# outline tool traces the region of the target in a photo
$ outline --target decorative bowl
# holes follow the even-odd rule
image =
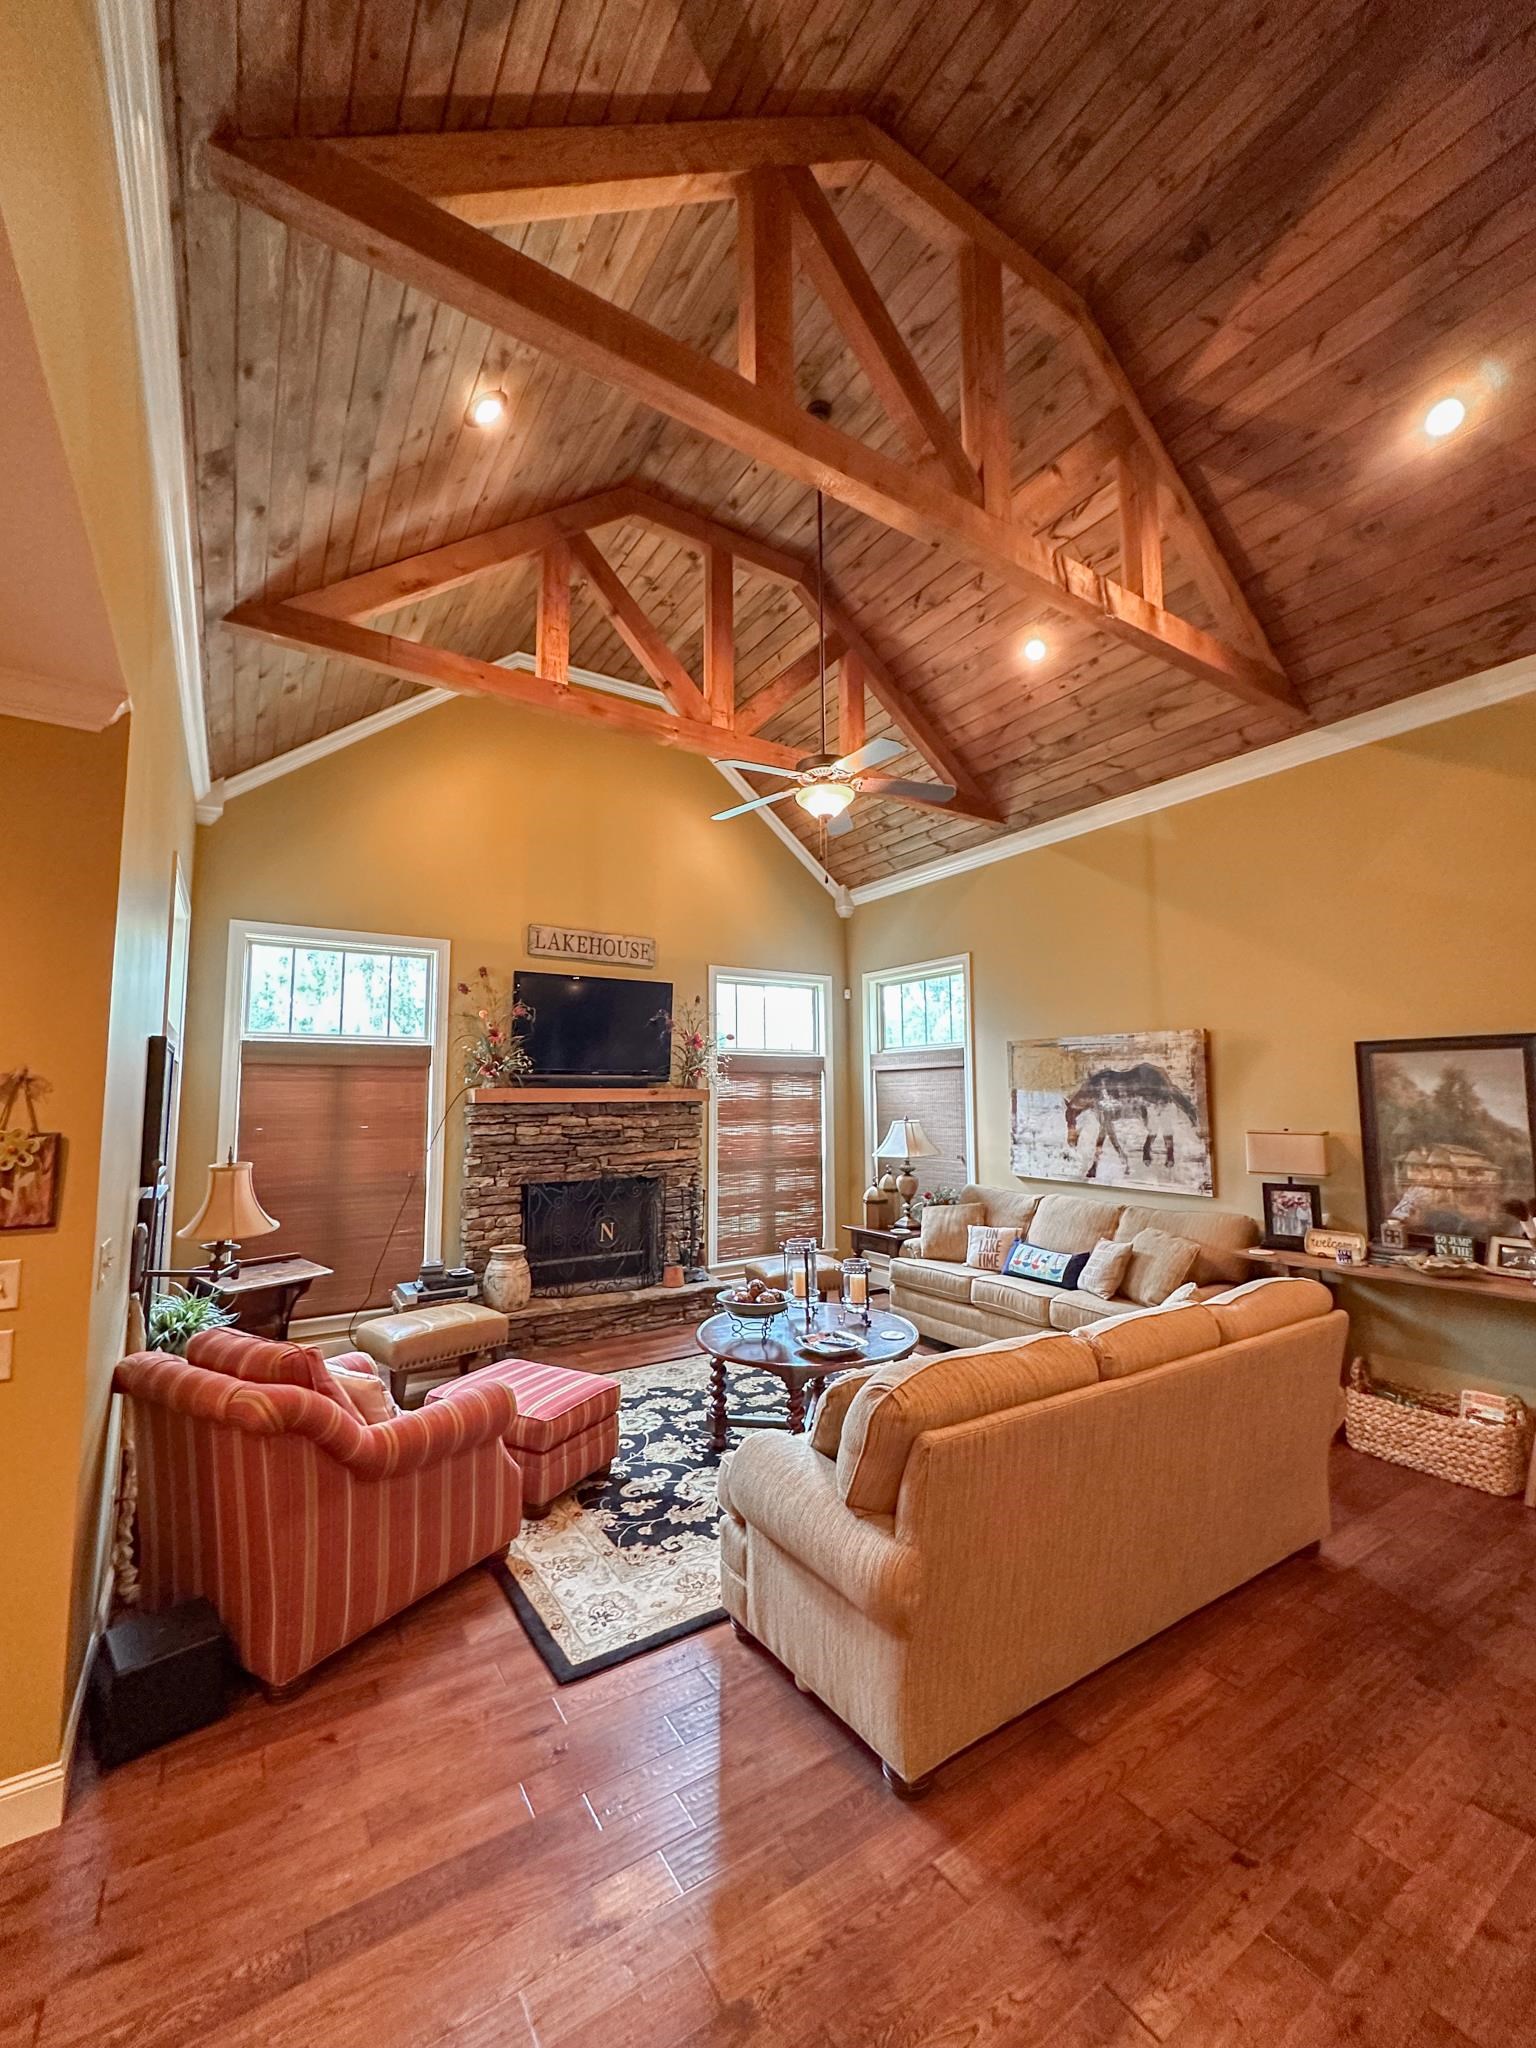
[[[718,1307],[737,1320],[746,1321],[757,1320],[767,1322],[783,1313],[787,1305],[785,1298],[781,1296],[776,1299],[752,1299],[734,1294],[730,1289],[721,1291],[716,1297]]]

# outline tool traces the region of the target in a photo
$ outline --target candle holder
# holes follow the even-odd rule
[[[784,1241],[783,1254],[787,1298],[786,1311],[791,1317],[797,1304],[802,1309],[804,1326],[808,1332],[815,1320],[817,1247],[815,1238],[795,1237]]]
[[[844,1310],[855,1314],[864,1326],[868,1327],[870,1320],[870,1290],[872,1266],[868,1259],[853,1255],[842,1262],[840,1272],[841,1280],[840,1295]]]

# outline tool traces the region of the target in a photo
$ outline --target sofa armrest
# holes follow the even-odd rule
[[[921,1562],[915,1547],[895,1539],[890,1517],[859,1516],[846,1506],[837,1491],[835,1466],[818,1452],[806,1437],[767,1433],[748,1437],[721,1472],[721,1507],[780,1548],[878,1624],[904,1630],[917,1606]]]

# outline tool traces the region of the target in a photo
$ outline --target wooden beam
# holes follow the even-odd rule
[[[558,127],[333,138],[336,153],[387,176],[479,226],[730,199],[736,176],[756,169],[789,164],[812,167],[831,184],[846,183],[863,171],[865,123],[857,117],[829,116],[622,125],[596,128]]]
[[[708,721],[709,708],[685,667],[598,548],[585,534],[573,536],[569,543],[574,568],[585,577],[595,598],[609,617],[620,636],[678,716]]]
[[[1038,543],[970,502],[744,380],[735,372],[416,196],[407,188],[317,142],[296,140],[209,143],[206,162],[214,182],[232,195],[500,331],[557,356],[567,368],[613,383],[680,422],[927,544],[942,544],[990,569],[1007,582],[1173,665],[1301,723],[1308,713],[1272,660],[1227,645]]]
[[[1116,461],[1122,586],[1160,606],[1163,598],[1163,567],[1157,479],[1143,444],[1137,442]]]
[[[536,670],[539,677],[562,686],[569,685],[569,666],[572,558],[568,541],[558,541],[546,547],[541,554],[536,634]]]
[[[738,365],[741,375],[780,398],[792,398],[794,363],[794,306],[791,207],[780,174],[772,168],[749,173],[739,180],[737,252],[738,272]]]
[[[735,721],[734,568],[733,555],[718,546],[711,546],[706,557],[704,637],[703,646],[704,694],[711,721],[723,728],[730,728]]]
[[[859,652],[851,650],[842,656],[839,673],[838,751],[840,755],[849,755],[863,747],[867,738],[864,665]]]
[[[793,201],[794,242],[800,261],[861,365],[885,411],[903,433],[914,456],[925,457],[932,449],[954,490],[973,500],[980,497],[980,483],[957,432],[935,397],[835,212],[816,181],[805,170],[784,170],[776,175]]]
[[[741,759],[765,767],[794,768],[798,756],[790,748],[581,687],[560,687],[530,674],[309,611],[291,603],[254,603],[239,606],[224,621],[233,630],[304,654],[345,661],[430,688],[498,698],[530,710],[603,727],[714,759]]]
[[[814,645],[787,664],[781,671],[747,700],[739,715],[740,729],[756,733],[818,681],[821,663],[819,645]],[[839,637],[829,634],[826,659],[830,665],[843,653],[843,643]]]
[[[561,507],[552,508],[471,537],[344,579],[290,601],[306,611],[356,622],[441,593],[577,534],[626,516],[630,503],[622,491],[606,491]]]
[[[981,477],[983,507],[998,518],[1009,518],[1012,506],[1011,449],[1006,390],[1002,268],[996,255],[967,240],[956,259],[961,352],[961,431],[965,453]]]
[[[682,505],[640,484],[624,486],[621,493],[629,516],[689,539],[703,550],[719,546],[767,578],[793,590],[805,578],[809,566],[804,558],[764,541],[744,530],[733,527],[694,507]]]
[[[1131,439],[1129,422],[1118,408],[1076,438],[1024,481],[1012,495],[1012,518],[1036,534],[1050,530],[1068,512],[1102,490],[1113,489],[1113,462]]]

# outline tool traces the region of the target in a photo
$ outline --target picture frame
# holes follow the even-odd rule
[[[1212,1198],[1215,1192],[1206,1031],[1199,1028],[1009,1041],[1010,1170],[1021,1179],[1067,1181],[1108,1189],[1140,1188]]]
[[[62,1135],[55,1132],[25,1132],[15,1128],[0,1131],[0,1235],[13,1231],[53,1229],[57,1224],[61,1185]]]
[[[1468,1236],[1481,1243],[1510,1232],[1518,1218],[1510,1203],[1531,1201],[1536,1191],[1536,1033],[1507,1033],[1356,1042],[1356,1059],[1369,1233],[1378,1242],[1389,1219],[1401,1225],[1409,1246],[1431,1251],[1436,1236]]]
[[[1494,1236],[1489,1239],[1485,1259],[1486,1266],[1494,1272],[1536,1281],[1536,1242],[1522,1235],[1518,1236]]]
[[[1267,1182],[1262,1183],[1264,1243],[1270,1249],[1300,1249],[1304,1244],[1308,1231],[1322,1227],[1322,1187],[1316,1182]]]

